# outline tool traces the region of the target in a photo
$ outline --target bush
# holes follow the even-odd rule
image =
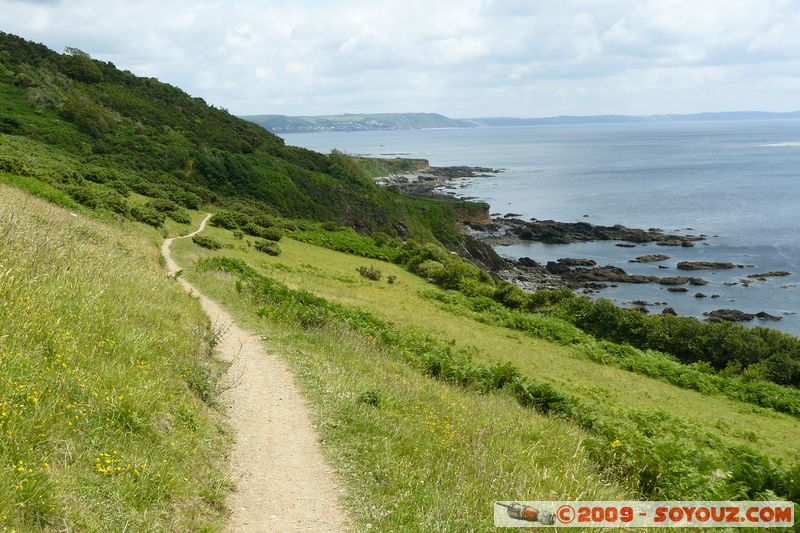
[[[178,209],[171,212],[167,215],[176,222],[180,224],[191,224],[192,220],[190,214],[186,210],[182,209]]]
[[[179,206],[173,201],[169,199],[163,198],[159,198],[148,202],[148,205],[155,210],[164,213],[170,213],[179,209]]]
[[[382,271],[374,266],[359,266],[356,270],[361,276],[371,280],[378,281],[382,278]]]
[[[222,248],[221,242],[216,239],[212,237],[201,235],[196,235],[192,237],[192,241],[199,246],[209,249],[213,250],[217,250]]]
[[[281,248],[276,242],[267,240],[259,240],[254,243],[253,247],[257,250],[272,256],[279,256],[281,253]]]
[[[372,389],[362,392],[357,399],[358,403],[361,403],[375,407],[377,407],[381,404],[382,395],[380,391],[375,389]]]
[[[165,215],[155,210],[148,206],[136,206],[131,209],[130,213],[133,218],[138,221],[149,225],[158,228],[162,226],[165,220]]]
[[[229,211],[222,211],[213,215],[209,222],[211,223],[211,225],[231,230],[238,229],[239,225],[235,218],[233,213]]]
[[[268,240],[276,241],[280,241],[283,236],[281,229],[270,227],[263,227],[253,222],[249,222],[241,229],[246,233],[250,235]]]
[[[259,236],[264,239],[277,242],[280,241],[284,234],[279,229],[275,228],[262,228]]]
[[[173,201],[188,209],[198,210],[202,204],[202,200],[198,195],[188,191],[177,190],[169,192],[169,198]]]
[[[238,240],[242,240],[244,238],[244,234],[240,229],[239,231],[238,229],[233,231],[233,237]]]
[[[125,196],[113,189],[105,188],[99,194],[100,200],[103,206],[121,215],[128,215],[130,211],[130,208],[126,199]]]
[[[101,206],[101,202],[100,197],[95,190],[84,186],[74,186],[67,189],[68,194],[80,204],[91,209],[95,209]]]
[[[389,275],[387,279],[387,283],[390,284],[394,284],[396,281],[397,277],[394,275]]]

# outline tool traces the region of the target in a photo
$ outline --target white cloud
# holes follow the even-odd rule
[[[383,111],[438,111],[452,116],[686,112],[729,109],[794,110],[800,65],[795,59],[800,43],[800,6],[793,0],[561,0],[557,2],[525,0],[436,0],[248,1],[146,0],[135,2],[84,0],[61,2],[1,1],[0,25],[3,29],[58,49],[73,45],[138,74],[154,76],[234,112],[305,114]]]

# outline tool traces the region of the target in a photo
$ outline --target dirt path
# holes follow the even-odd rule
[[[218,347],[221,358],[231,363],[227,379],[236,384],[225,393],[224,399],[229,406],[229,416],[236,440],[231,456],[230,472],[238,490],[228,499],[232,514],[228,527],[231,532],[274,532],[297,531],[333,532],[346,530],[346,515],[338,503],[339,493],[331,468],[325,462],[305,404],[289,370],[283,362],[263,349],[259,337],[242,330],[219,305],[205,296],[183,278],[178,281],[199,300],[214,325],[227,327],[227,334]],[[170,246],[176,238],[187,238],[203,230],[211,215],[207,215],[197,231],[185,236],[165,240],[161,248],[169,273],[173,274],[180,269],[170,255]]]

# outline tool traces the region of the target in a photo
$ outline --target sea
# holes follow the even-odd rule
[[[635,228],[658,228],[670,233],[707,236],[693,248],[664,247],[649,243],[630,248],[617,247],[612,240],[560,245],[529,243],[495,247],[502,256],[517,258],[525,256],[543,262],[569,257],[592,258],[600,265],[616,265],[633,274],[700,276],[710,281],[707,286],[691,287],[687,293],[673,293],[656,284],[618,284],[592,294],[628,307],[635,301],[648,301],[651,314],[671,306],[678,314],[703,318],[703,313],[718,309],[737,309],[754,314],[761,311],[780,317],[780,321],[754,320],[747,325],[777,328],[800,337],[800,120],[769,121],[663,122],[627,124],[585,124],[445,129],[308,133],[283,135],[287,143],[327,153],[334,148],[351,154],[428,159],[433,166],[466,165],[504,169],[499,174],[462,181],[451,192],[490,203],[492,213],[518,213],[519,218],[612,225],[619,224]],[[679,261],[727,261],[746,267],[727,270],[683,272],[674,268]],[[792,275],[740,284],[747,275],[777,270],[789,271]],[[671,259],[658,263],[629,263],[636,256],[657,253],[669,255]]]

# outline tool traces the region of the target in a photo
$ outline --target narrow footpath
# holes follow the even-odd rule
[[[219,357],[231,364],[226,377],[231,387],[224,395],[229,422],[235,434],[235,441],[230,460],[230,475],[237,488],[228,500],[231,511],[228,532],[290,532],[295,531],[338,532],[347,530],[347,515],[338,503],[340,493],[332,469],[327,465],[310,419],[308,408],[285,363],[262,348],[260,338],[240,328],[229,314],[185,280],[179,277],[180,284],[198,299],[213,325],[226,329],[226,335],[218,345]],[[204,230],[210,214],[204,218],[197,230],[185,236],[166,239],[161,248],[168,272],[173,275],[180,269],[170,254],[170,246],[175,239],[188,238]]]

